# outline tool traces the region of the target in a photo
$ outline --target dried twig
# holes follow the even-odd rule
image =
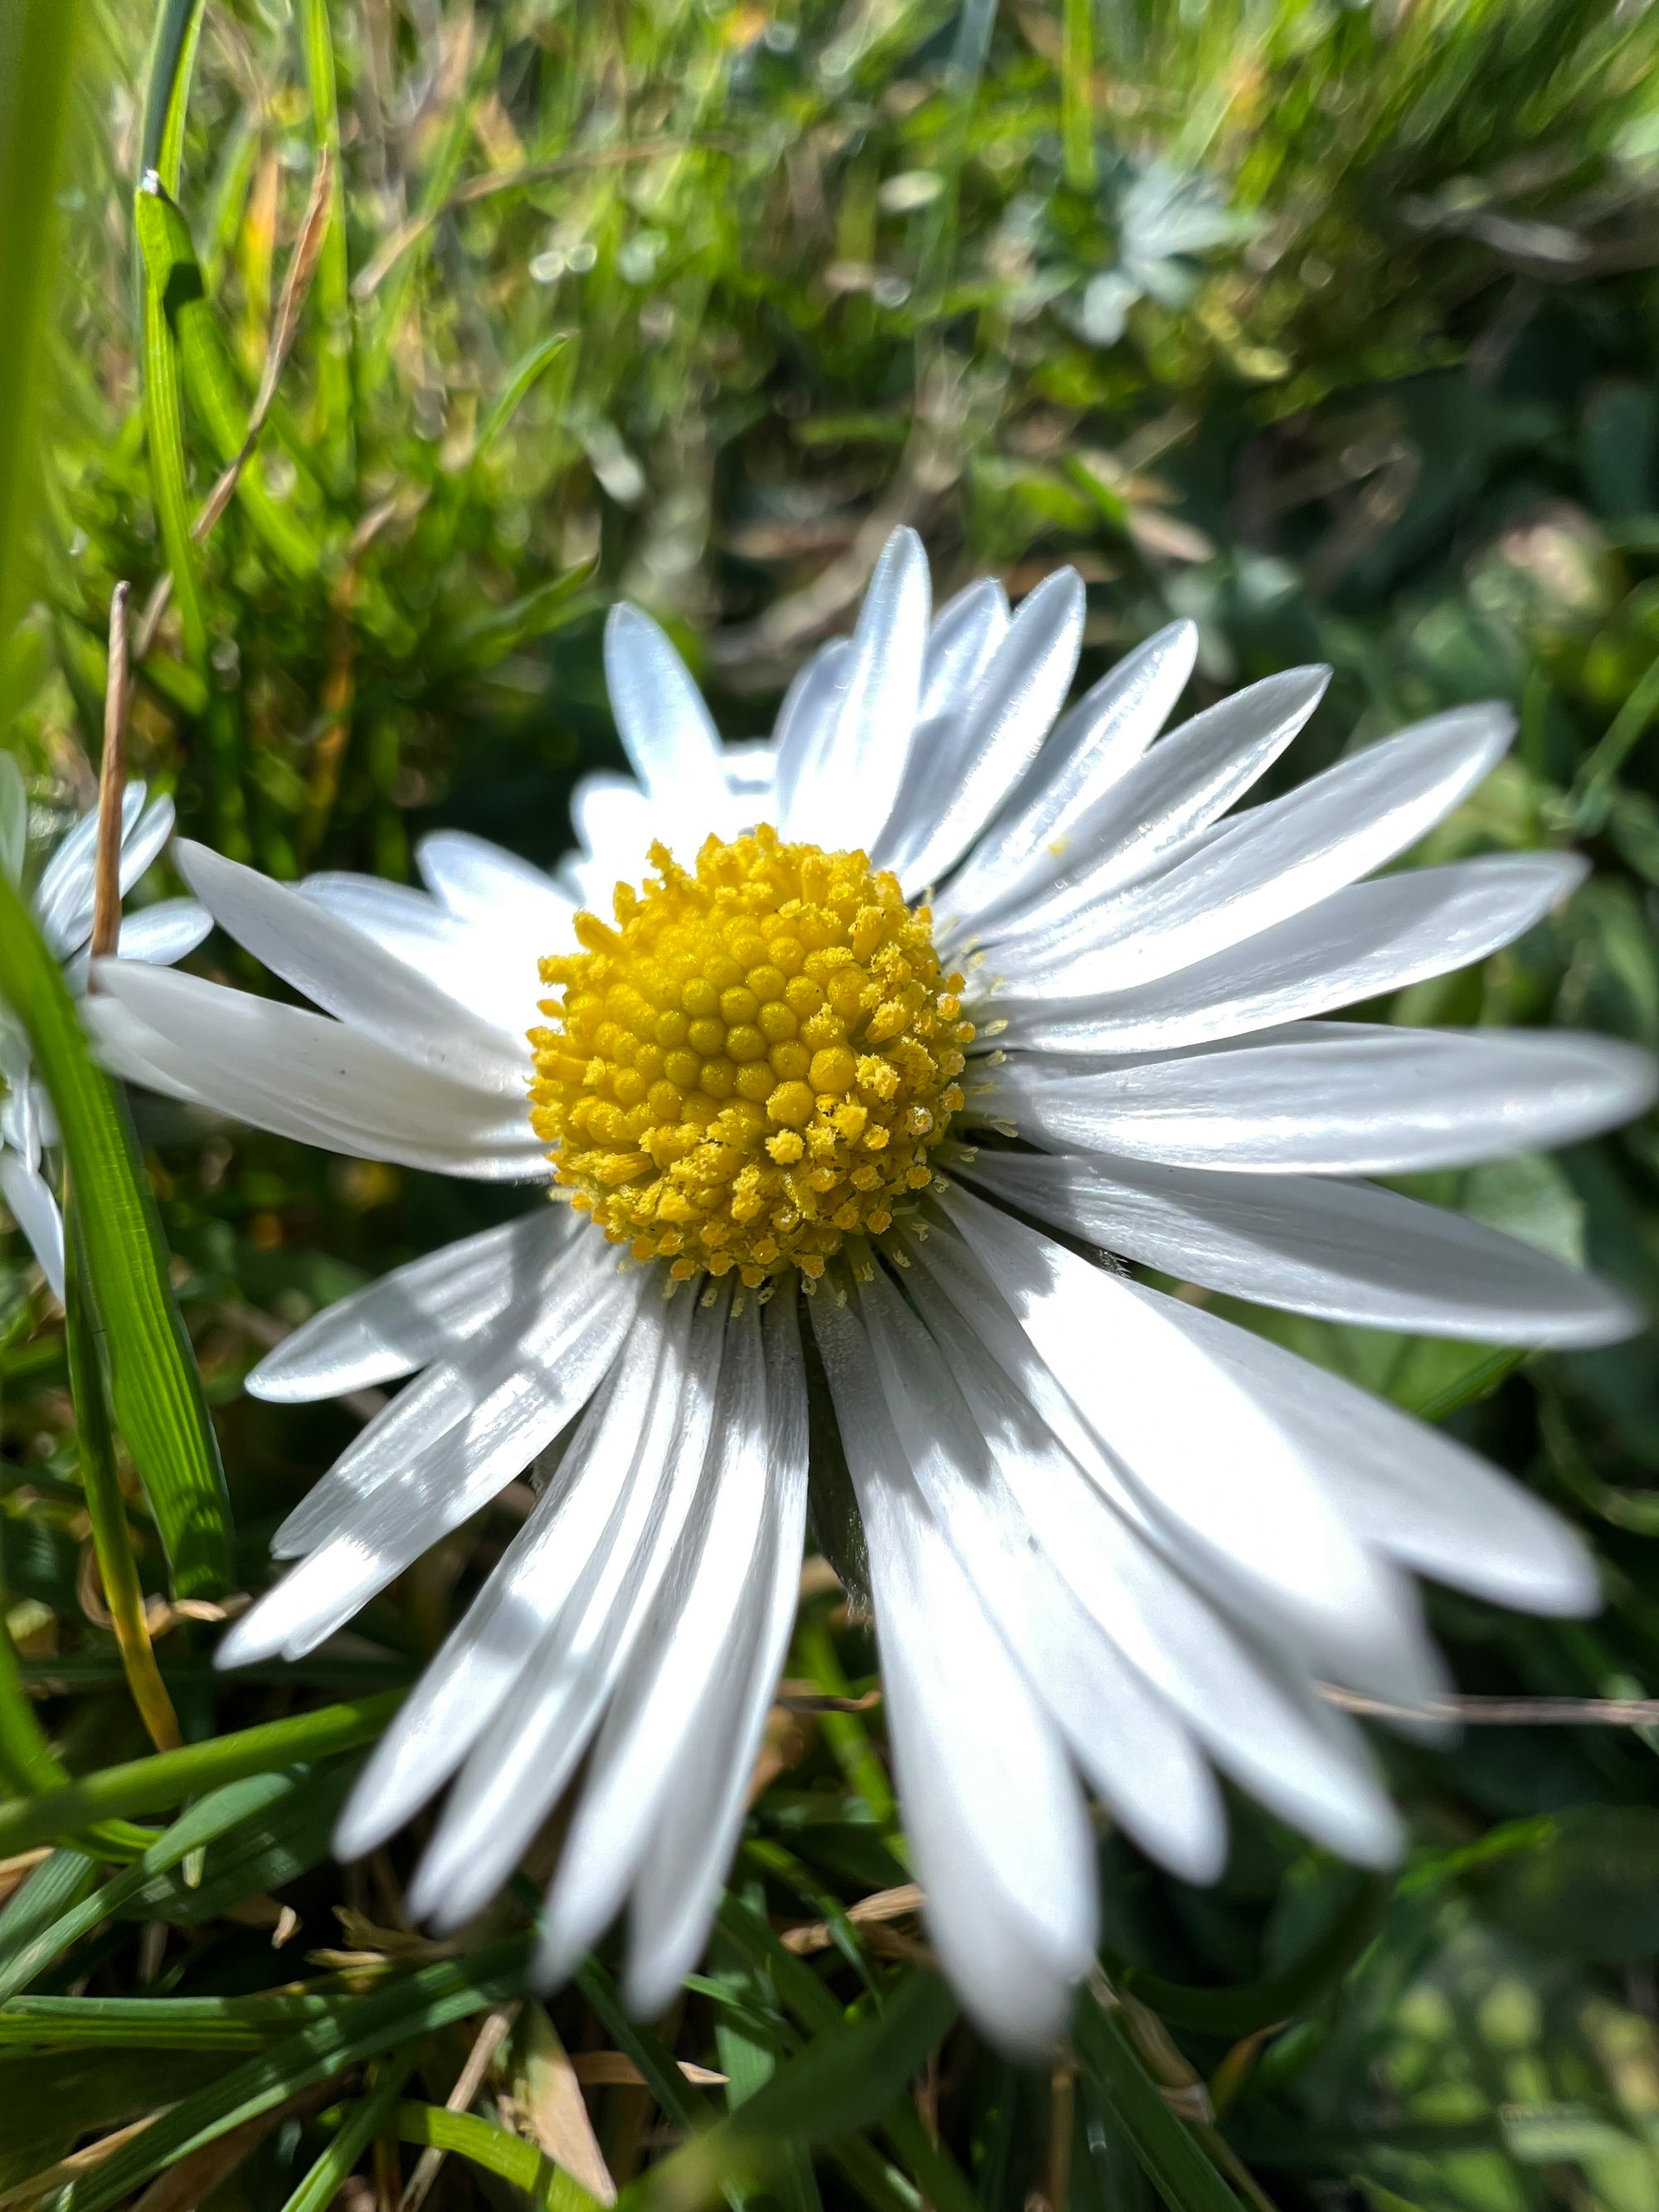
[[[290,258],[261,376],[241,446],[216,482],[191,524],[191,536],[197,544],[204,541],[227,508],[267,420],[280,379],[297,335],[301,315],[311,287],[327,229],[332,171],[331,150],[325,145],[319,149],[307,210]],[[142,661],[148,654],[172,593],[171,571],[163,573],[150,592],[139,624],[133,658]]]
[[[1472,1694],[1448,1696],[1416,1707],[1395,1705],[1322,1683],[1321,1692],[1330,1702],[1355,1715],[1380,1719],[1492,1726],[1581,1725],[1635,1728],[1659,1725],[1659,1698],[1509,1698]]]
[[[645,2077],[634,2060],[620,2051],[598,2051],[571,2054],[569,2063],[574,2079],[584,2087],[647,2087]],[[684,2079],[692,2086],[726,2086],[729,2077],[725,2074],[683,2060],[675,2061]]]
[[[120,864],[125,785],[125,732],[130,692],[129,621],[130,585],[125,580],[117,583],[111,599],[102,755],[100,763],[94,919],[89,951],[94,960],[113,954],[118,944],[121,906]]]
[[[455,2113],[469,2110],[495,2057],[510,2032],[519,2009],[518,2002],[494,2009],[485,2017],[456,2082],[446,2102],[446,2109]],[[398,2212],[417,2212],[436,2179],[447,2154],[441,2148],[431,2148],[423,2150],[398,2201]]]
[[[920,1885],[910,1883],[868,1895],[848,1906],[846,1917],[855,1926],[869,1926],[916,1913],[924,1901]],[[831,1923],[825,1922],[803,1923],[783,1931],[781,1940],[784,1947],[799,1956],[828,1948],[834,1939]]]
[[[327,228],[332,170],[332,152],[325,144],[319,149],[308,204],[288,268],[264,364],[241,447],[219,477],[192,524],[191,535],[199,543],[206,537],[228,505],[270,411],[278,383],[297,335],[300,319],[319,258]]]

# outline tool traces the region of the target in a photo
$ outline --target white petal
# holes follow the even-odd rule
[[[356,1856],[386,1839],[456,1771],[522,1677],[523,1670],[602,1550],[614,1528],[618,1494],[633,1462],[657,1379],[665,1323],[685,1319],[653,1301],[643,1310],[640,1355],[617,1361],[553,1471],[532,1515],[376,1747],[346,1808],[336,1840],[343,1856]],[[686,1364],[672,1480],[702,1469],[709,1434],[718,1382],[723,1316],[692,1316],[693,1346]]]
[[[1498,1602],[1538,1613],[1580,1617],[1600,1610],[1601,1589],[1595,1567],[1577,1531],[1540,1500],[1439,1429],[1413,1419],[1387,1402],[1249,1331],[1184,1302],[1165,1301],[1172,1320],[1227,1366],[1245,1389],[1275,1407],[1275,1418],[1292,1431],[1334,1503],[1364,1540],[1413,1571]]]
[[[610,878],[606,890],[623,879],[636,882],[647,866],[649,846],[665,830],[672,830],[675,825],[635,781],[619,774],[599,770],[580,779],[572,793],[572,826],[592,860],[591,879]],[[609,914],[609,900],[601,888],[592,901],[600,914]]]
[[[557,1613],[550,1617],[505,1702],[496,1710],[459,1775],[409,1891],[410,1911],[442,1929],[459,1926],[483,1905],[511,1871],[574,1772],[684,1529],[702,1472],[679,1446],[692,1314],[684,1297],[672,1308],[655,1301],[628,1355],[654,1370],[648,1407],[631,1425],[632,1463],[617,1468],[613,1509],[604,1532]],[[723,1367],[714,1421],[742,1410],[743,1398],[733,1386],[750,1351],[757,1375],[760,1347],[751,1311],[750,1330],[739,1329]]]
[[[1153,1522],[1161,1525],[1210,1588],[1227,1593],[1245,1619],[1267,1606],[1310,1665],[1332,1668],[1356,1686],[1415,1691],[1430,1661],[1410,1589],[1367,1553],[1340,1522],[1285,1430],[1158,1307],[1138,1300],[1126,1283],[958,1189],[943,1200],[947,1212],[988,1270],[1090,1428],[1124,1472]]]
[[[550,1247],[539,1275],[528,1273],[518,1302],[483,1339],[465,1340],[376,1414],[276,1532],[271,1548],[279,1556],[308,1550],[343,1531],[377,1537],[385,1521],[424,1510],[420,1483],[410,1470],[443,1444],[458,1464],[476,1443],[487,1441],[491,1422],[512,1419],[545,1388],[544,1370],[563,1346],[573,1346],[577,1368],[605,1364],[602,1344],[628,1328],[639,1304],[643,1277],[619,1273],[612,1250],[598,1236],[576,1236]],[[574,1414],[595,1386],[591,1380],[568,1407]],[[566,1395],[562,1382],[551,1395]]]
[[[94,916],[98,817],[95,808],[81,817],[63,837],[43,872],[33,901],[34,913],[50,947],[61,957],[76,949],[89,934]],[[144,805],[145,786],[137,780],[127,786],[122,798],[123,843],[136,826]]]
[[[9,1146],[0,1147],[0,1194],[40,1266],[52,1294],[63,1304],[65,1294],[64,1224],[56,1199],[40,1173]]]
[[[539,1022],[538,1000],[546,994],[538,969],[541,953],[566,949],[572,939],[567,925],[559,937],[544,944],[537,933],[515,927],[518,909],[506,908],[491,921],[457,915],[422,891],[360,876],[333,872],[305,878],[298,887],[301,894],[422,975],[460,1006],[483,1015],[492,1025],[518,1036]]]
[[[216,1654],[219,1666],[240,1665],[280,1650],[291,1658],[315,1647],[435,1541],[469,1518],[529,1463],[587,1401],[623,1344],[637,1302],[639,1285],[617,1285],[574,1316],[558,1308],[556,1325],[543,1316],[475,1377],[477,1400],[463,1419],[417,1449],[394,1480],[375,1482],[338,1516],[332,1532],[233,1627]]]
[[[568,1207],[544,1204],[514,1221],[447,1246],[389,1273],[314,1316],[257,1364],[245,1381],[249,1394],[270,1402],[301,1402],[336,1396],[401,1377],[446,1354],[525,1299],[532,1279],[539,1285],[553,1254],[583,1223]]]
[[[793,792],[790,818],[810,821],[811,840],[827,850],[872,850],[887,821],[902,782],[915,731],[927,636],[930,586],[925,552],[914,530],[895,530],[877,562],[841,676],[840,698],[835,721]]]
[[[804,790],[816,789],[823,753],[834,732],[850,672],[852,647],[850,641],[836,641],[819,647],[799,670],[781,707],[777,723],[775,818],[782,837],[797,840],[811,834],[799,797]]]
[[[1058,723],[1030,770],[940,898],[945,914],[974,922],[1041,886],[1062,859],[1091,841],[1093,823],[1109,810],[1109,792],[1146,752],[1185,687],[1197,652],[1197,627],[1185,621],[1167,626],[1111,668]]]
[[[891,860],[908,896],[915,896],[941,879],[961,858],[1034,761],[1071,684],[1080,646],[1084,611],[1084,587],[1074,572],[1064,569],[1044,580],[1022,603],[966,710],[934,726],[915,750],[914,770],[893,813]]]
[[[944,1326],[940,1300],[950,1300],[974,1334],[957,1372],[1004,1475],[1070,1586],[1133,1664],[1182,1714],[1215,1762],[1280,1815],[1328,1846],[1369,1865],[1390,1865],[1401,1849],[1400,1825],[1378,1783],[1358,1732],[1310,1692],[1300,1667],[1254,1643],[1162,1555],[1152,1532],[1107,1503],[1123,1495],[1121,1476],[1097,1444],[1003,1300],[954,1234],[938,1223],[927,1243],[915,1243],[917,1294],[934,1326]],[[1085,1474],[1096,1494],[1079,1492],[1078,1475]],[[1258,1637],[1272,1626],[1256,1614]]]
[[[985,1151],[968,1172],[971,1179],[1015,1206],[1115,1252],[1194,1282],[1261,1304],[1339,1322],[1498,1344],[1588,1345],[1629,1334],[1641,1323],[1620,1295],[1528,1243],[1462,1215],[1363,1183],[1188,1170],[1127,1160],[1043,1157]]]
[[[521,937],[540,954],[556,951],[567,941],[573,907],[546,873],[518,856],[471,833],[452,830],[431,832],[416,845],[416,860],[423,880],[448,912],[460,920]]]
[[[1136,886],[1097,911],[1081,914],[1054,936],[1005,947],[1000,958],[1012,984],[1029,994],[1069,999],[1133,988],[1170,975],[1307,909],[1413,845],[1483,781],[1508,744],[1514,720],[1504,709],[1480,707],[1437,717],[1339,763],[1149,882]]]
[[[654,2007],[638,1994],[642,1983],[672,1994],[704,1937],[794,1612],[805,1514],[805,1414],[791,1298],[775,1297],[765,1323],[763,1401],[756,1402],[757,1334],[745,1315],[695,1508],[636,1638],[592,1757],[548,1902],[536,1971],[541,1982],[562,1981],[611,1920],[643,1866],[632,1948],[628,2001],[645,2017]],[[732,1418],[738,1382],[750,1401],[750,1413]]]
[[[169,966],[195,949],[208,935],[213,925],[210,915],[195,901],[182,898],[161,901],[122,921],[117,957],[155,965]]]
[[[1030,1526],[998,1471],[983,1431],[952,1382],[945,1352],[879,1272],[859,1291],[859,1304],[876,1360],[886,1409],[929,1509],[954,1546],[971,1583],[982,1594],[994,1593],[995,1621],[1098,1795],[1140,1845],[1188,1881],[1212,1881],[1225,1860],[1225,1820],[1218,1792],[1185,1728],[1130,1667],[1036,1544]]]
[[[730,826],[731,799],[720,762],[720,741],[698,688],[667,635],[651,617],[630,605],[613,606],[605,629],[605,659],[609,696],[624,748],[652,802],[674,821],[676,856],[684,866],[693,864],[697,848],[710,832],[725,835]]]
[[[546,1179],[546,1163],[526,1117],[496,1097],[410,1062],[341,1023],[185,975],[106,961],[97,967],[99,989],[86,1003],[86,1019],[108,1064],[134,1079],[270,1130],[347,1154],[487,1180]]]
[[[1130,1158],[1249,1173],[1392,1174],[1459,1166],[1565,1144],[1626,1121],[1650,1104],[1659,1086],[1659,1064],[1639,1047],[1576,1032],[1431,1030],[1355,1024],[1310,1029],[1297,1039],[1057,1078],[1001,1070],[993,1097],[1034,1133]]]
[[[180,871],[222,927],[276,973],[321,1007],[415,1066],[498,1096],[523,1097],[529,1053],[524,1039],[477,1017],[394,956],[291,888],[281,885],[185,840],[176,849]]]
[[[1097,1937],[1092,1845],[1081,1796],[1058,1734],[991,1623],[945,1535],[924,1504],[884,1410],[870,1389],[871,1352],[857,1318],[822,1293],[811,1310],[868,1540],[887,1718],[906,1825],[926,1898],[926,1921],[950,1978],[975,2020],[1010,2051],[1031,2055],[1048,2048],[1064,2027],[1073,1984],[1089,1969]]]
[[[1175,1049],[1269,1027],[1357,1003],[1469,964],[1521,935],[1583,881],[1588,866],[1575,854],[1492,855],[1352,885],[1310,910],[1157,983],[1085,1000],[1067,1006],[1000,994],[994,1011],[1007,1023],[1007,1042],[1048,1052],[1124,1054]]]
[[[918,718],[924,723],[949,713],[960,713],[968,707],[1010,624],[1010,611],[1003,586],[994,578],[983,578],[969,586],[939,609],[929,633]]]
[[[793,1297],[780,1292],[770,1301],[763,1321],[768,1434],[763,1461],[769,1474],[763,1527],[749,1583],[734,1613],[734,1633],[715,1656],[708,1696],[686,1723],[674,1766],[664,1777],[661,1801],[666,1817],[659,1817],[635,1884],[623,1995],[641,2017],[657,2017],[702,1953],[721,1884],[742,1824],[751,1778],[795,1618],[805,1514],[808,1429],[804,1373]],[[660,1674],[672,1698],[675,1667],[666,1653]],[[634,1759],[635,1771],[647,1764],[648,1744],[641,1743]]]
[[[1112,784],[1074,828],[1066,850],[1036,890],[987,923],[986,936],[993,943],[1040,933],[1152,872],[1219,816],[1258,779],[1305,724],[1328,684],[1328,669],[1314,667],[1287,671],[1258,683],[1193,717],[1157,744]]]

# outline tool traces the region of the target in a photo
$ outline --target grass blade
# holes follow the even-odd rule
[[[0,1787],[18,1798],[31,1800],[62,1791],[69,1778],[40,1727],[24,1686],[17,1656],[5,1619],[3,1558],[0,1556]],[[125,1862],[137,1856],[155,1839],[153,1832],[112,1820],[95,1827],[79,1840],[93,1856]],[[7,1809],[0,1807],[0,1820],[4,1820]]]
[[[120,1487],[106,1395],[101,1335],[92,1297],[78,1201],[67,1192],[69,1271],[65,1339],[82,1482],[103,1592],[128,1685],[151,1738],[160,1750],[176,1747],[182,1741],[176,1715],[160,1674],[149,1632],[144,1595],[131,1540],[125,1499]]]
[[[412,2067],[412,2056],[402,2056],[385,2066],[371,2094],[348,2112],[331,2142],[283,2208],[283,2212],[326,2212],[364,2149],[380,2133]]]
[[[148,169],[135,194],[134,217],[143,265],[142,308],[143,374],[147,440],[153,495],[188,665],[202,683],[204,705],[207,698],[208,635],[186,483],[179,349],[168,306],[177,312],[178,300],[169,300],[169,283],[173,275],[170,234],[163,210],[169,204],[159,172]],[[142,658],[150,641],[141,637],[138,648]]]
[[[323,418],[323,441],[331,477],[341,491],[349,489],[356,474],[355,411],[353,392],[351,302],[335,55],[326,0],[301,0],[301,26],[315,142],[331,163],[331,209],[317,271],[317,299],[324,330],[319,367],[319,391]]]
[[[21,1947],[0,1972],[0,2003],[26,1988],[29,1980],[83,1936],[139,1899],[150,1882],[222,1836],[252,1819],[310,1777],[301,1774],[260,1775],[211,1793],[171,1826],[134,1863],[88,1897],[80,1899]]]
[[[598,2201],[534,2144],[471,2113],[453,2112],[427,2104],[404,2103],[396,2106],[391,2118],[398,2139],[412,2145],[455,2153],[522,2191],[547,2212],[589,2212]]]
[[[196,2149],[315,2083],[331,2079],[365,2059],[468,2017],[519,1992],[532,1942],[527,1935],[499,1943],[465,1960],[447,1960],[419,1970],[366,1996],[341,1997],[331,2013],[173,2107],[89,2176],[70,2185],[59,2200],[60,2212],[101,2212],[120,2203],[155,2174]]]
[[[0,990],[22,1026],[54,1108],[84,1227],[88,1279],[106,1344],[112,1410],[150,1500],[178,1596],[211,1596],[228,1588],[233,1574],[230,1506],[216,1442],[191,1348],[173,1296],[167,1248],[124,1103],[90,1056],[62,975],[15,889],[0,876]]]
[[[6,303],[6,343],[0,347],[0,637],[10,639],[22,603],[40,444],[33,429],[50,274],[54,267],[58,211],[55,189],[65,131],[70,71],[80,11],[75,0],[21,0],[0,12],[0,296]]]
[[[70,1835],[100,1816],[165,1809],[220,1784],[359,1747],[374,1739],[401,1701],[401,1692],[386,1692],[258,1726],[106,1769],[26,1802],[0,1807],[0,1856]]]
[[[1117,2120],[1139,2164],[1173,2212],[1238,2212],[1238,2200],[1150,2078],[1123,2029],[1118,2008],[1103,2004],[1090,1991],[1081,1998],[1073,2033],[1078,2058],[1094,2089]]]

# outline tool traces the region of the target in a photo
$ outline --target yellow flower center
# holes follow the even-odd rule
[[[941,974],[927,908],[908,908],[893,874],[872,870],[865,855],[783,842],[765,826],[728,843],[710,836],[690,873],[657,843],[644,890],[617,886],[614,927],[584,911],[574,924],[581,951],[541,961],[549,1026],[532,1030],[532,1121],[573,1200],[639,1259],[665,1258],[677,1279],[737,1271],[750,1287],[792,1267],[813,1279],[848,1235],[885,1231],[897,1206],[932,1182],[928,1157],[963,1097],[956,1084],[974,1028],[961,1018],[962,976]]]

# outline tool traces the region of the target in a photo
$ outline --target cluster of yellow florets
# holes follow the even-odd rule
[[[582,951],[541,961],[550,1025],[530,1031],[536,1066],[531,1117],[574,1200],[639,1259],[665,1258],[677,1279],[737,1271],[750,1287],[791,1266],[813,1279],[848,1234],[886,1230],[896,1205],[933,1180],[928,1158],[963,1098],[956,1084],[974,1028],[961,1018],[961,975],[941,975],[927,908],[908,909],[893,875],[872,871],[865,856],[783,842],[764,826],[729,843],[710,836],[690,873],[659,843],[649,854],[657,872],[639,892],[623,884],[614,893],[615,927],[585,912],[574,925]]]

